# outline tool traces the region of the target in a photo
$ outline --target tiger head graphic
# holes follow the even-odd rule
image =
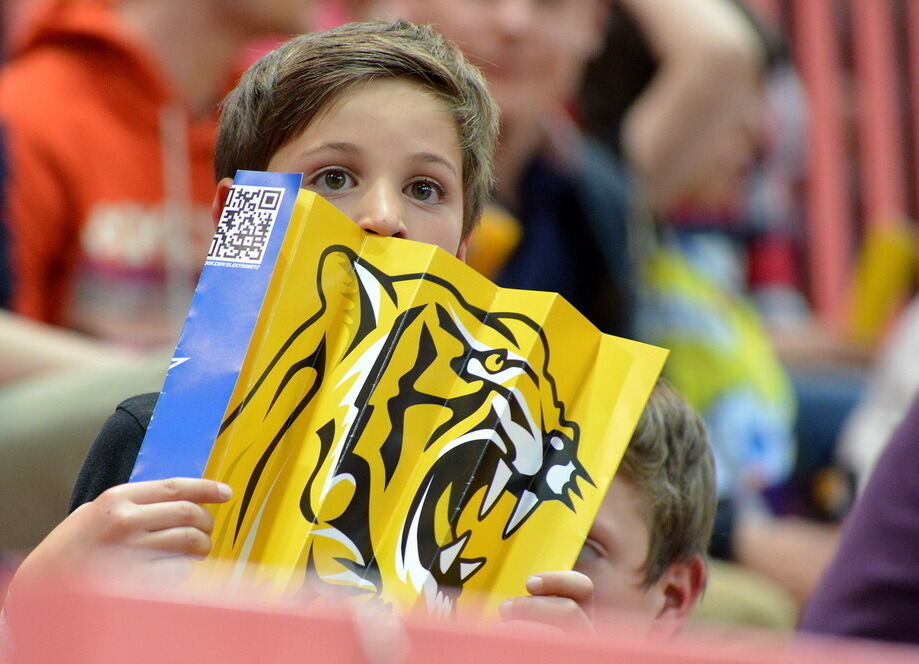
[[[428,612],[451,612],[463,587],[474,575],[486,573],[490,560],[475,543],[475,532],[489,522],[500,540],[509,540],[546,501],[556,501],[574,510],[580,480],[593,484],[578,457],[579,426],[566,418],[549,366],[550,350],[541,326],[521,313],[487,311],[471,304],[447,281],[430,273],[386,274],[345,246],[332,246],[323,253],[317,277],[318,305],[272,344],[265,344],[251,368],[251,379],[238,389],[221,429],[225,452],[215,476],[241,488],[219,522],[214,546],[235,559],[273,561],[267,552],[280,537],[288,542],[304,576],[390,602],[395,595],[423,597]]]

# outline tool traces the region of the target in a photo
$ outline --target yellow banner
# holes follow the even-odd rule
[[[394,605],[400,611],[491,613],[503,599],[522,594],[529,573],[571,567],[667,355],[662,349],[602,334],[557,294],[499,288],[460,261],[432,245],[366,234],[324,199],[301,190],[278,257],[249,347],[204,476],[228,482],[234,489],[233,501],[216,508],[212,558],[233,559],[237,574],[257,563],[257,581],[284,594],[299,594],[305,586],[325,587]]]

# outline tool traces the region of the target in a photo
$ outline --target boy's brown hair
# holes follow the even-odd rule
[[[672,563],[686,561],[697,555],[705,555],[712,532],[717,501],[714,462],[705,427],[699,415],[669,383],[660,379],[652,392],[625,452],[615,479],[623,479],[634,485],[639,492],[643,517],[649,529],[649,552],[643,567],[645,585],[649,586],[656,582]]]
[[[493,185],[492,162],[498,135],[498,109],[488,92],[482,74],[466,61],[459,51],[428,26],[417,26],[404,21],[347,24],[330,30],[299,36],[278,47],[255,62],[224,101],[215,154],[216,179],[234,176],[237,169],[264,170],[277,150],[304,131],[314,119],[354,85],[380,79],[404,79],[418,84],[444,101],[454,120],[463,157],[464,218],[463,238],[471,231],[480,216]]]

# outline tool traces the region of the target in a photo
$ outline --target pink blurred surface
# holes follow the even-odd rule
[[[204,661],[226,664],[261,662],[444,662],[500,662],[504,664],[551,662],[664,664],[673,662],[729,664],[763,664],[781,662],[832,664],[918,661],[919,652],[859,642],[787,642],[768,635],[687,634],[677,640],[665,642],[647,640],[626,621],[604,625],[597,637],[520,624],[503,628],[417,619],[397,623],[331,606],[313,609],[223,597],[196,597],[162,594],[129,595],[115,591],[74,586],[21,594],[9,608],[9,634],[15,646],[8,655],[9,664],[36,664],[56,662],[111,664],[129,661],[133,664]]]

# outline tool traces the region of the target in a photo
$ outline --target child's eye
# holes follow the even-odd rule
[[[345,170],[338,168],[330,168],[317,173],[308,184],[310,188],[315,190],[320,193],[327,192],[332,193],[351,188],[355,185],[354,178]]]
[[[409,184],[404,191],[408,195],[412,198],[418,201],[428,203],[439,203],[444,195],[444,191],[439,185],[432,181],[428,180],[418,180]]]
[[[603,557],[603,551],[599,544],[592,539],[588,538],[585,542],[578,556],[575,566],[589,564]]]

